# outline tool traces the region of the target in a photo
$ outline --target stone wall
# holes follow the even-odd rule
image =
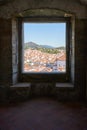
[[[1,101],[6,102],[7,98],[8,98],[9,88],[9,87],[12,83],[12,48],[11,39],[12,35],[11,26],[11,21],[9,18],[8,20],[4,19],[0,19],[0,103]]]
[[[34,90],[32,90],[32,93],[33,95],[39,92],[42,93],[44,90],[44,93],[49,95],[49,90],[50,92],[50,93],[56,91],[56,96],[58,99],[62,99],[66,98],[68,101],[68,99],[85,100],[85,97],[87,97],[87,92],[86,94],[87,88],[87,77],[86,79],[87,71],[87,64],[86,60],[87,60],[86,56],[87,44],[87,19],[86,15],[87,11],[85,6],[81,5],[79,4],[81,3],[75,3],[72,1],[70,2],[62,0],[61,1],[53,0],[54,1],[51,0],[37,1],[34,0],[30,2],[31,1],[26,0],[20,1],[22,0],[16,1],[16,0],[12,3],[7,5],[0,8],[0,17],[0,93],[0,100],[4,101],[8,98],[11,93],[10,89],[9,89],[11,85],[12,84],[17,82],[17,74],[18,68],[17,70],[18,65],[17,56],[18,54],[16,53],[17,49],[17,37],[16,33],[17,33],[15,20],[12,21],[13,17],[14,16],[15,16],[19,13],[30,8],[50,8],[55,9],[53,8],[64,10],[71,13],[75,14],[76,17],[75,22],[75,64],[74,62],[75,70],[75,76],[74,74],[75,79],[74,84],[74,88],[69,90],[65,88],[61,89],[54,90],[53,87],[55,85],[51,84],[49,88],[49,84],[44,83],[36,84],[31,84],[34,86]],[[10,19],[5,19],[6,16],[6,18],[10,17]],[[11,35],[15,33],[15,35],[13,36]],[[47,85],[47,89],[45,89],[46,87]],[[3,18],[4,16],[4,20]]]
[[[86,36],[87,32],[86,26],[87,20],[81,20],[77,19],[76,21],[75,36],[75,42],[76,40],[75,45],[75,85],[77,90],[79,94],[80,99],[85,99],[86,95],[86,55],[87,47],[86,43],[87,45],[87,40]]]
[[[12,41],[11,43],[12,35],[12,24],[10,19],[8,20],[4,19],[0,19],[0,83],[1,85],[5,85],[9,86],[11,84],[12,80],[12,43],[11,45]]]
[[[18,80],[18,29],[17,31],[18,27],[17,29],[17,23],[16,19],[12,19],[12,78],[13,84],[16,84]]]
[[[47,8],[52,9],[58,9],[66,11],[70,13],[70,12],[76,15],[77,17],[82,18],[86,18],[87,16],[86,9],[87,9],[85,5],[80,3],[80,1],[76,0],[68,0],[70,1],[64,0],[42,0],[44,1],[38,0],[31,0],[33,1],[29,0],[16,0],[6,5],[2,6],[2,8],[0,8],[0,17],[4,17],[4,18],[8,17],[7,18],[16,16],[17,14],[22,12],[29,9]]]

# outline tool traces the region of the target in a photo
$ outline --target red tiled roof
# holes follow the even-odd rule
[[[64,61],[66,60],[66,56],[64,52],[61,56],[57,57],[57,60]]]

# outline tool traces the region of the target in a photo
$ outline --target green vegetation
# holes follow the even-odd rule
[[[55,49],[65,50],[65,48],[66,47],[62,46]]]
[[[36,49],[46,53],[55,54],[60,53],[59,49],[55,49],[45,48],[38,48]]]
[[[24,47],[24,51],[25,50],[30,48],[29,45],[26,44]]]
[[[65,52],[65,47],[51,48],[52,47],[49,48],[48,46],[44,47],[46,45],[42,46],[37,44],[33,42],[27,42],[29,43],[25,43],[24,46],[24,50],[29,49],[29,48],[35,50],[33,49],[38,50],[39,50],[39,51],[47,53],[54,54],[60,53],[61,50],[64,50]]]

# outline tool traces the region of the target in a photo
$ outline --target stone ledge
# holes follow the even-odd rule
[[[17,84],[10,86],[13,87],[20,88],[27,87],[31,87],[31,84],[29,83],[17,83]]]
[[[73,88],[75,86],[71,83],[56,83],[55,87],[58,88]]]
[[[56,89],[57,87],[60,88],[73,88],[75,86],[71,83],[56,83],[55,85]],[[11,86],[11,87],[15,87],[19,88],[23,87],[21,88],[26,87],[31,87],[31,83],[18,83],[16,84]]]

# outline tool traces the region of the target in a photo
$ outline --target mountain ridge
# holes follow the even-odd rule
[[[37,48],[41,48],[52,49],[63,49],[64,51],[65,47],[64,46],[56,47],[55,47],[48,45],[40,45],[36,43],[31,41],[32,42],[28,42],[24,43],[24,49],[33,48],[33,49]]]

